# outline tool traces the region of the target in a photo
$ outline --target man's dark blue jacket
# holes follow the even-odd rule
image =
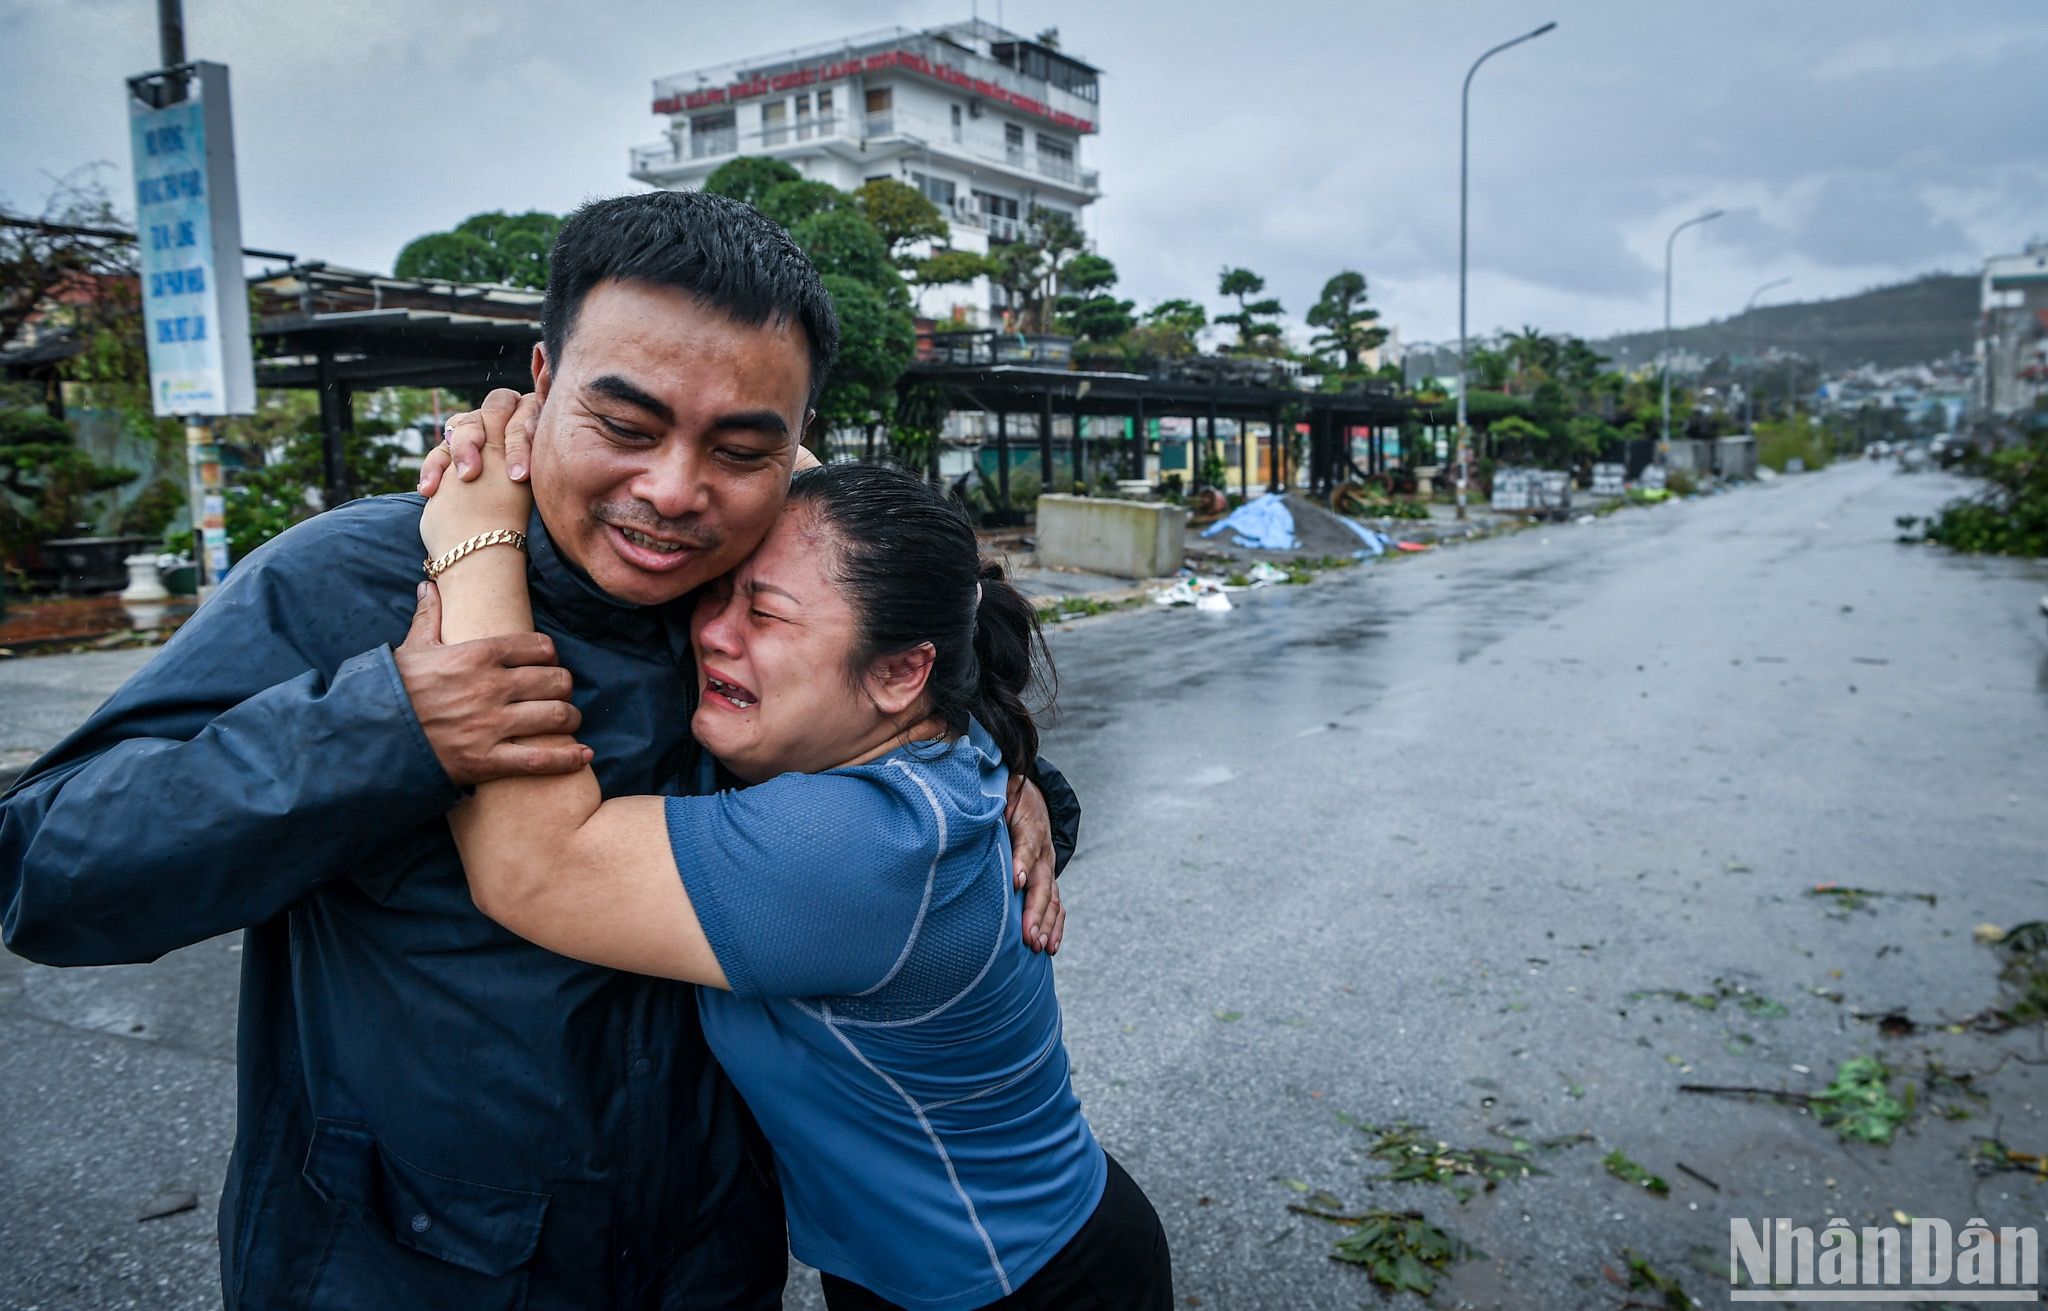
[[[476,912],[443,817],[459,797],[415,719],[391,652],[409,628],[420,569],[419,496],[359,500],[294,528],[246,560],[157,657],[0,800],[0,929],[13,952],[60,966],[144,961],[231,929],[246,928],[240,1015],[238,1131],[220,1211],[224,1295],[230,1309],[778,1308],[787,1263],[780,1204],[764,1143],[703,1041],[691,986],[593,967],[540,951]],[[606,796],[673,791],[691,747],[686,606],[639,610],[610,601],[557,553],[535,516],[530,541],[534,616],[576,678],[575,700]],[[1062,785],[1057,787],[1064,850],[1079,817]]]

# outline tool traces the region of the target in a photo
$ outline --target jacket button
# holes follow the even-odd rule
[[[635,1061],[632,1067],[633,1072],[638,1075],[648,1074],[651,1070],[651,1061],[644,1057]]]
[[[431,1226],[431,1220],[426,1214],[422,1213],[413,1216],[410,1222],[411,1229],[416,1233],[425,1233]]]

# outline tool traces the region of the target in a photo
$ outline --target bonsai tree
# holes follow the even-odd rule
[[[74,435],[63,421],[37,411],[16,409],[0,411],[0,547],[11,557],[35,542],[68,535],[86,512],[87,499],[135,480],[137,472],[101,463],[77,447]]]
[[[1273,298],[1251,299],[1265,290],[1264,277],[1242,267],[1226,267],[1219,277],[1219,294],[1235,298],[1239,307],[1237,312],[1215,316],[1215,323],[1237,327],[1239,336],[1234,350],[1243,354],[1270,354],[1278,352],[1282,328],[1275,319],[1284,312],[1280,302]]]
[[[1137,324],[1125,334],[1125,346],[1133,357],[1182,358],[1198,352],[1197,334],[1207,325],[1206,311],[1201,304],[1185,299],[1169,299],[1143,312]]]
[[[1054,301],[1060,325],[1075,336],[1094,344],[1110,344],[1130,331],[1134,325],[1132,302],[1115,298],[1110,291],[1119,278],[1113,263],[1102,256],[1084,253],[1072,258],[1061,272],[1059,284],[1063,293]]]
[[[1348,270],[1333,276],[1323,287],[1320,299],[1307,311],[1306,320],[1310,326],[1321,329],[1311,340],[1317,350],[1341,359],[1341,370],[1347,374],[1358,374],[1362,355],[1387,341],[1389,331],[1376,325],[1380,313],[1367,305],[1367,281],[1361,273]]]

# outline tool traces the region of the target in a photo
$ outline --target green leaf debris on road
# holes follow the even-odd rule
[[[1372,1281],[1392,1292],[1409,1291],[1428,1297],[1435,1289],[1438,1278],[1451,1263],[1485,1255],[1427,1220],[1421,1211],[1372,1210],[1356,1216],[1320,1216],[1353,1228],[1333,1244],[1332,1259],[1363,1267]]]
[[[1876,1057],[1858,1057],[1843,1061],[1831,1085],[1811,1099],[1819,1122],[1835,1130],[1843,1140],[1890,1144],[1897,1129],[1909,1119],[1910,1107],[1890,1090],[1891,1072]]]
[[[1665,1179],[1653,1173],[1628,1157],[1618,1148],[1604,1156],[1602,1163],[1608,1173],[1615,1177],[1659,1196],[1669,1195],[1670,1187]]]
[[[1715,978],[1710,991],[1692,992],[1674,989],[1649,989],[1632,992],[1627,996],[1631,1002],[1655,998],[1663,998],[1709,1011],[1719,1010],[1724,1004],[1730,1004],[1758,1018],[1776,1019],[1785,1017],[1789,1012],[1785,1006],[1739,984],[1733,984],[1721,978]]]

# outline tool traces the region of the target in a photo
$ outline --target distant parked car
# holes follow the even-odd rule
[[[1891,454],[1891,443],[1881,440],[1870,443],[1866,448],[1867,458],[1874,460],[1885,458]]]
[[[1917,473],[1925,470],[1932,464],[1927,448],[1917,444],[1903,446],[1899,456],[1900,472]]]

